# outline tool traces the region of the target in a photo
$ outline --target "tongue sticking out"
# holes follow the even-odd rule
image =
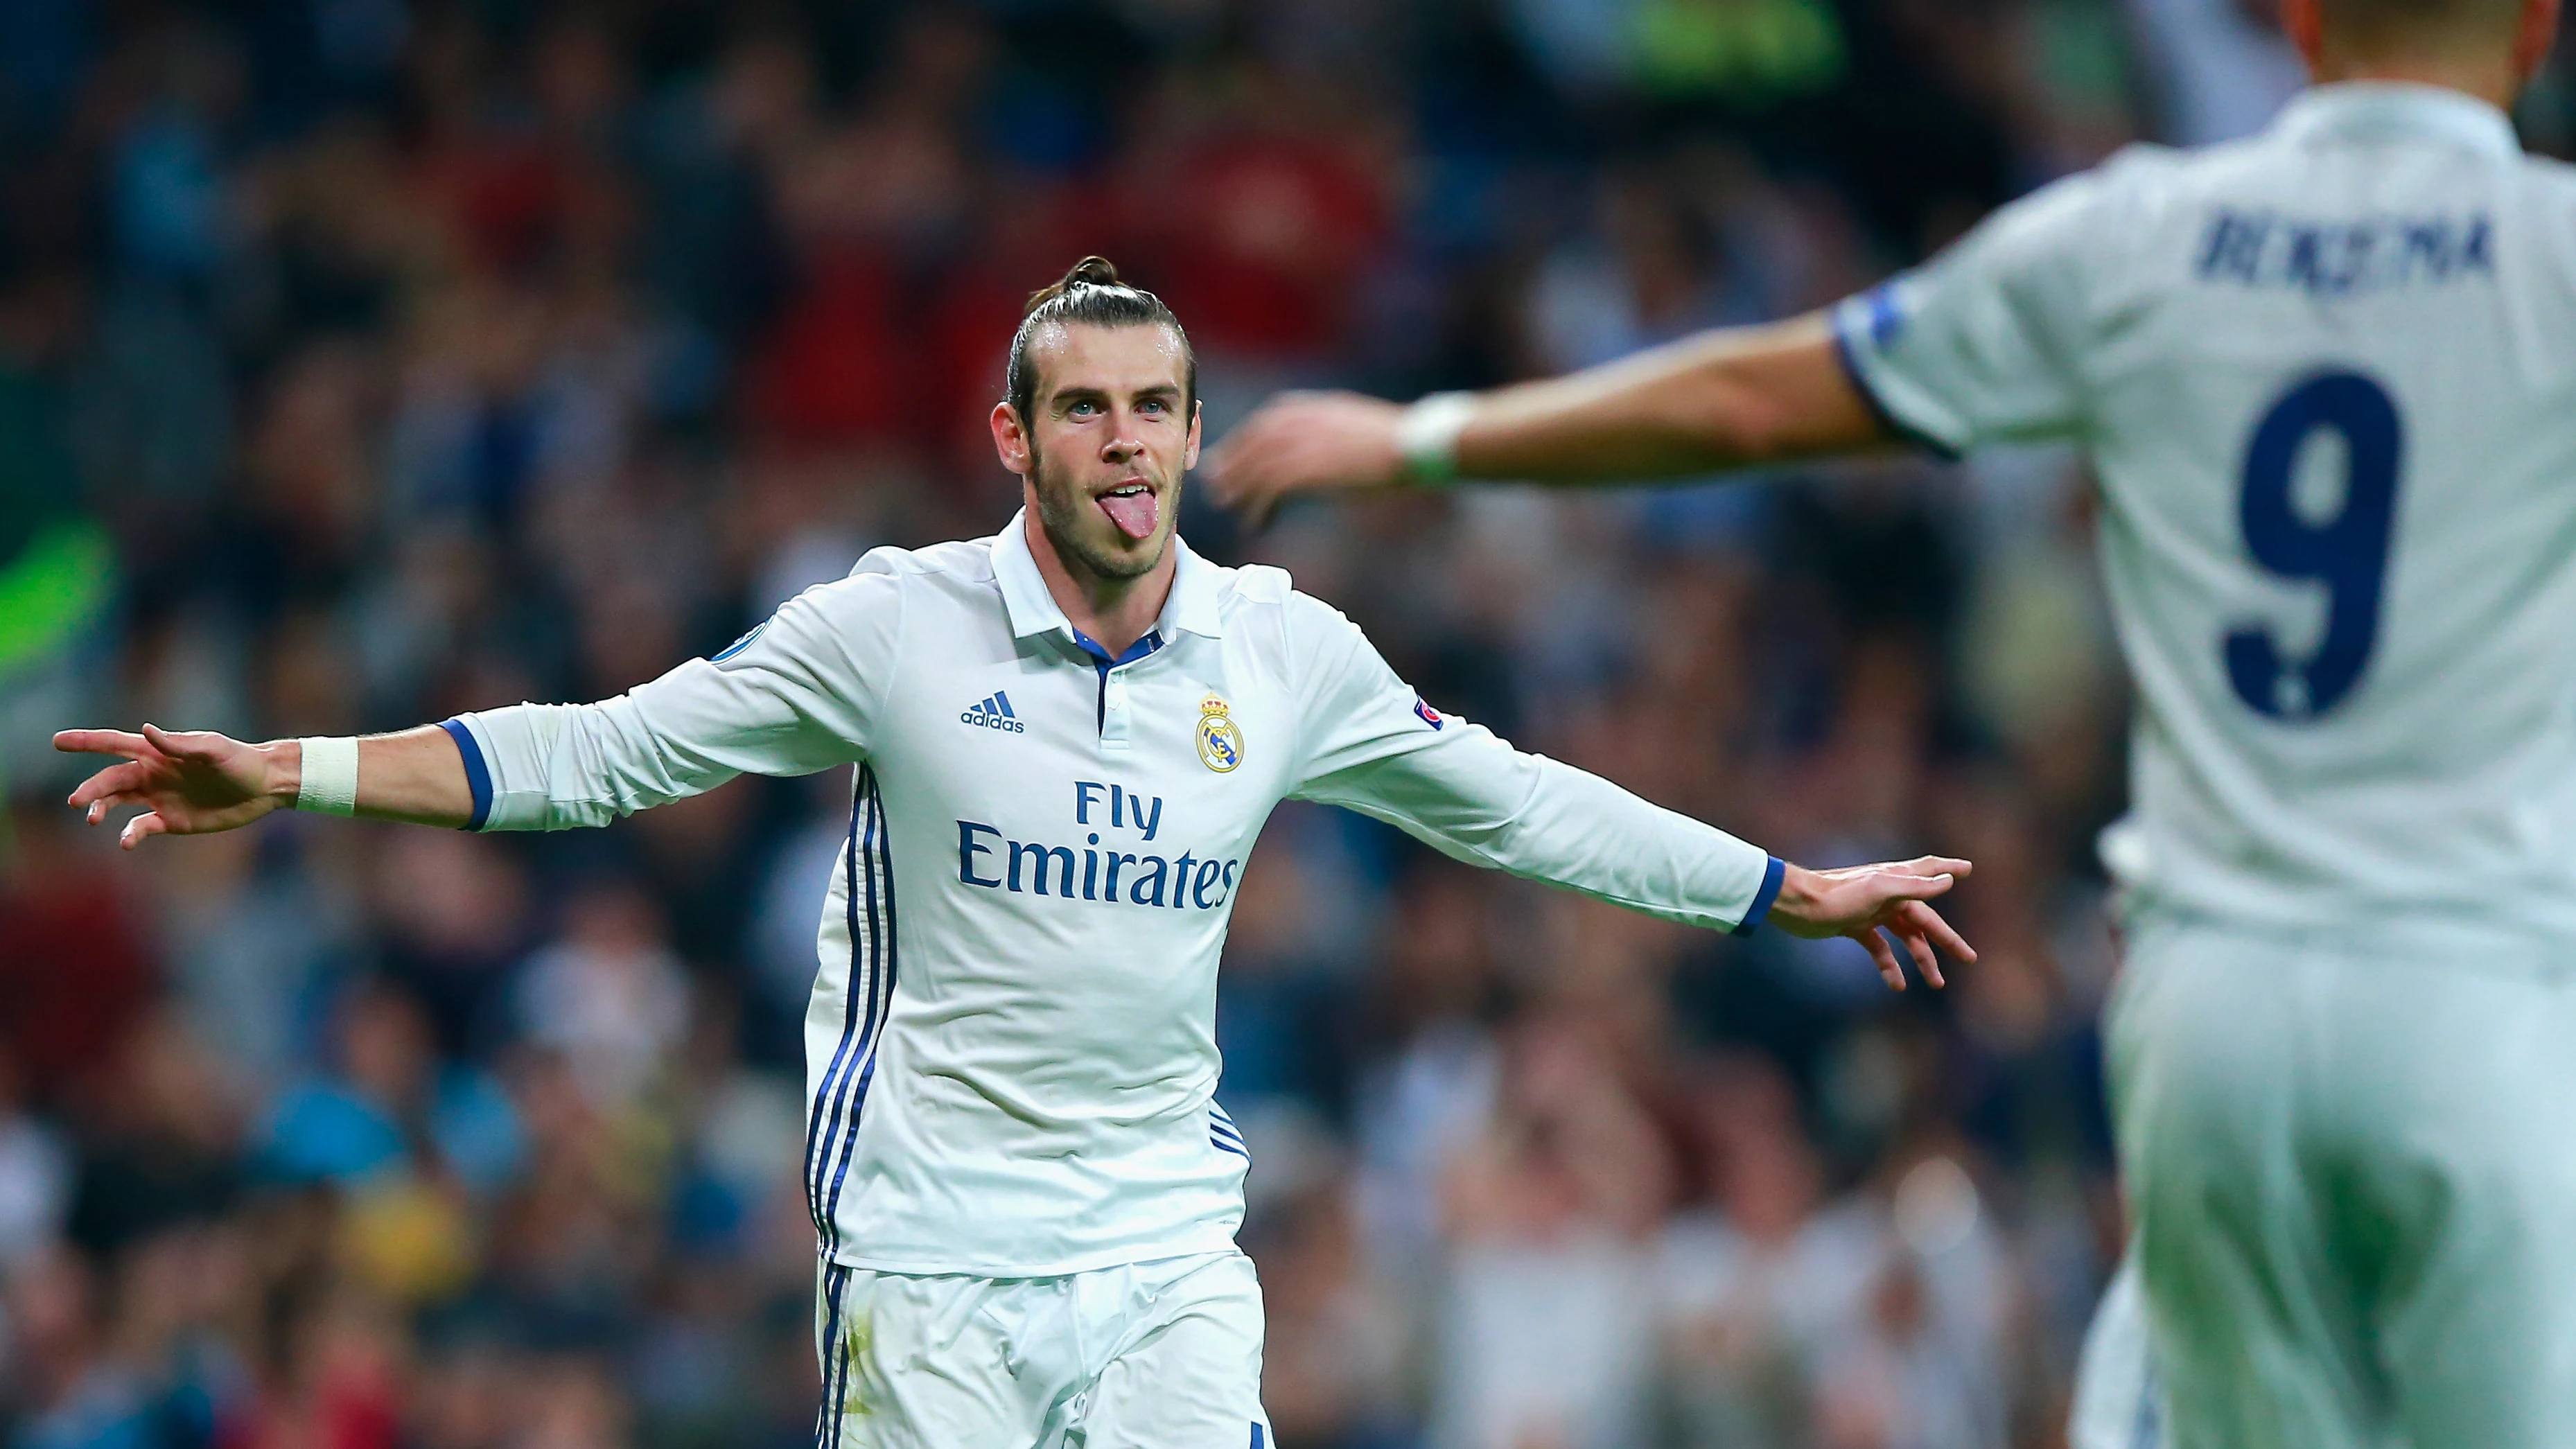
[[[1149,489],[1131,494],[1107,495],[1100,498],[1099,504],[1116,526],[1132,540],[1141,541],[1153,534],[1158,518],[1158,509],[1155,496]]]

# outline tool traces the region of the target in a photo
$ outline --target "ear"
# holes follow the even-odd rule
[[[2313,78],[2320,74],[2323,56],[2324,28],[2321,0],[2280,0],[2280,25],[2301,56]]]
[[[989,418],[989,425],[999,460],[1008,471],[1025,478],[1030,472],[1030,441],[1014,408],[1006,401],[996,404]]]
[[[1194,400],[1183,463],[1184,472],[1196,467],[1200,458],[1203,428],[1203,405]]]
[[[2553,51],[2561,10],[2561,0],[2524,0],[2513,56],[2516,82],[2526,85],[2532,82],[2547,63]]]

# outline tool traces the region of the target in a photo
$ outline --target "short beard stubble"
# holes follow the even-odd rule
[[[1079,509],[1091,505],[1086,494],[1070,482],[1051,482],[1033,436],[1029,438],[1030,478],[1037,498],[1041,524],[1059,556],[1070,559],[1100,578],[1131,579],[1148,574],[1160,561],[1162,548],[1140,558],[1104,553],[1086,544],[1079,527]],[[1177,506],[1177,496],[1166,495],[1157,506]]]

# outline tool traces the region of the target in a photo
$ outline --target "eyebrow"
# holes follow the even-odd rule
[[[1112,389],[1093,385],[1071,384],[1054,390],[1049,397],[1050,404],[1059,405],[1077,401],[1105,399],[1112,395]],[[1179,398],[1183,391],[1179,383],[1156,383],[1139,389],[1131,395],[1133,399],[1162,398]]]

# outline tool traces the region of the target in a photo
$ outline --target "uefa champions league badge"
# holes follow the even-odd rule
[[[1214,773],[1232,772],[1242,762],[1244,747],[1241,731],[1230,718],[1228,701],[1212,692],[1201,701],[1201,715],[1196,728],[1197,751],[1204,765]]]

